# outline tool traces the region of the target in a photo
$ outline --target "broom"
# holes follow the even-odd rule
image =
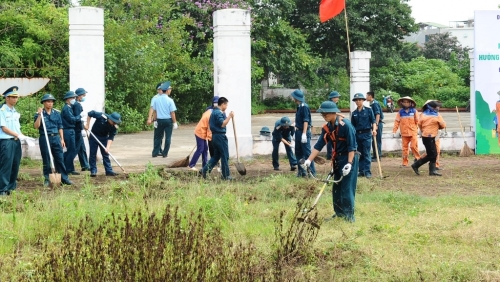
[[[190,153],[187,157],[180,159],[176,161],[175,161],[166,167],[170,168],[187,167],[189,164],[189,160],[190,156],[196,148],[196,146],[194,146]]]
[[[456,107],[456,109],[458,117],[461,130],[464,141],[464,145],[460,152],[459,156],[462,157],[468,157],[474,154],[473,152],[468,145],[465,139],[465,136],[461,121],[458,109],[458,107]]]

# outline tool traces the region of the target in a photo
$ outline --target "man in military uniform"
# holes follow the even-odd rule
[[[337,105],[337,109],[338,107],[338,102],[340,98],[341,95],[336,91],[333,91],[329,94],[328,99],[329,100],[333,102]],[[331,159],[332,154],[332,150],[331,143],[329,142],[325,145],[327,145],[327,152],[326,159],[329,160]]]
[[[66,170],[68,174],[77,175],[81,174],[75,171],[74,160],[77,154],[78,154],[76,146],[75,137],[75,126],[78,121],[80,121],[81,117],[80,115],[75,116],[73,106],[76,102],[77,95],[72,91],[68,91],[63,98],[65,102],[62,111],[62,121],[64,136],[64,142],[66,146],[66,152],[63,154]]]
[[[148,115],[147,125],[149,125],[153,124],[154,126],[154,138],[156,138],[156,136],[160,135],[160,130],[158,129],[157,112],[153,109],[154,102],[158,97],[162,95],[162,92],[161,87],[162,83],[158,83],[156,87],[156,91],[157,91],[156,95],[153,96],[150,103],[150,107]],[[152,153],[153,153],[152,157],[154,158],[160,156],[162,156],[162,150],[161,146],[162,145],[160,142],[160,150],[155,154],[154,149]]]
[[[304,93],[300,90],[296,90],[291,93],[291,95],[294,101],[297,105],[297,108],[295,118],[295,153],[297,159],[306,159],[310,156],[311,152],[311,147],[310,143],[311,137],[311,132],[312,122],[310,108],[305,102]],[[306,177],[307,175],[306,171],[301,167],[299,166],[297,177]],[[314,163],[312,163],[310,169],[312,174],[315,175],[316,173]]]
[[[52,94],[46,94],[42,97],[41,102],[44,108],[39,108],[34,117],[34,128],[39,130],[40,135],[39,142],[39,146],[43,161],[44,186],[49,186],[49,174],[51,174],[50,153],[52,153],[54,165],[57,172],[61,173],[61,184],[70,185],[74,184],[69,179],[64,162],[63,153],[63,147],[65,147],[64,137],[61,114],[53,108],[54,101],[56,100]],[[47,144],[45,133],[43,129],[42,118],[44,118],[49,143]]]
[[[372,109],[363,105],[363,103],[366,99],[362,93],[356,93],[353,98],[353,100],[356,104],[357,108],[351,114],[351,122],[356,131],[356,141],[358,150],[361,154],[359,164],[359,176],[364,176],[371,179],[371,156],[370,152],[372,145],[372,136],[377,134],[377,127],[374,115]]]
[[[384,116],[381,105],[380,104],[376,99],[375,101],[375,93],[372,91],[368,91],[370,92],[367,92],[366,98],[369,103],[375,117],[375,122],[377,126],[376,142],[377,142],[377,151],[379,158],[381,157],[382,141],[383,122]],[[373,141],[372,144],[372,149],[373,153],[372,157],[372,161],[377,161],[376,156],[377,156],[375,152],[375,144]]]
[[[172,134],[173,129],[177,129],[178,127],[175,111],[177,110],[175,103],[169,96],[172,89],[169,82],[167,81],[160,86],[162,93],[160,96],[154,99],[152,107],[155,112],[156,110],[158,126],[158,131],[155,131],[155,135],[154,146],[152,154],[153,157],[158,155],[161,150],[163,158],[167,158],[170,147]],[[163,151],[161,147],[162,142],[165,135],[165,141]]]
[[[295,133],[295,129],[291,126],[291,122],[288,117],[284,117],[274,123],[275,125],[272,134],[272,142],[273,146],[272,157],[272,164],[275,170],[279,170],[279,147],[280,143],[284,142],[286,152],[289,162],[291,169],[291,171],[295,171],[297,167],[297,159],[292,151],[291,146],[292,137]]]
[[[333,176],[334,180],[338,180],[343,177],[339,183],[334,183],[332,187],[334,218],[338,217],[350,222],[355,222],[354,211],[354,206],[356,187],[357,183],[358,157],[356,153],[357,146],[354,128],[348,119],[343,119],[341,123],[337,114],[340,112],[336,104],[330,101],[325,101],[320,106],[317,112],[321,114],[327,123],[323,126],[321,134],[310,156],[304,163],[305,166],[310,166],[315,158],[327,143],[332,143],[332,162]]]
[[[75,92],[76,96],[77,95],[75,104],[73,106],[73,112],[75,116],[80,115],[81,119],[75,123],[75,145],[78,156],[79,161],[82,171],[90,171],[90,168],[85,144],[84,140],[83,129],[84,129],[83,125],[85,117],[85,113],[83,112],[83,108],[81,103],[85,101],[87,92],[84,88],[78,88]]]
[[[10,195],[17,185],[17,178],[19,170],[21,157],[22,157],[21,143],[20,141],[27,138],[20,132],[20,114],[14,107],[17,103],[19,95],[17,94],[18,86],[13,86],[6,90],[3,94],[5,98],[5,103],[0,106],[0,189],[0,196],[6,195]]]
[[[89,125],[92,117],[96,119],[91,130],[91,135],[89,138],[89,145],[90,149],[89,162],[91,170],[91,177],[97,177],[97,166],[96,164],[97,156],[98,147],[101,153],[105,170],[106,176],[115,176],[119,174],[113,171],[109,157],[109,153],[111,145],[117,132],[117,126],[122,123],[120,113],[114,112],[109,115],[101,112],[93,111],[88,112],[87,121],[85,125],[85,130],[89,130]],[[99,142],[105,146],[105,148],[100,147]]]

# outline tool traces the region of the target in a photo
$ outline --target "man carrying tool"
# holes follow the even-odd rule
[[[90,153],[89,158],[91,177],[96,177],[97,173],[97,167],[96,163],[98,146],[101,153],[105,170],[106,176],[115,176],[119,174],[113,171],[109,157],[109,153],[111,145],[117,132],[117,126],[122,123],[120,113],[114,112],[109,115],[101,112],[91,111],[88,114],[87,121],[85,125],[85,130],[89,130],[89,125],[92,117],[96,119],[92,127],[89,141]],[[99,147],[99,142],[104,145],[105,144],[106,148]]]
[[[295,153],[297,159],[306,159],[310,157],[311,151],[311,147],[310,143],[311,137],[311,131],[312,123],[311,114],[309,106],[305,102],[304,95],[302,91],[297,89],[291,93],[292,98],[297,105],[297,109],[295,117]],[[303,168],[299,166],[297,177],[307,177],[307,172]],[[314,163],[312,163],[310,167],[312,175],[316,175]]]
[[[351,122],[356,131],[356,141],[358,150],[361,154],[359,162],[359,176],[364,176],[371,179],[371,156],[370,152],[372,144],[372,136],[377,134],[377,126],[373,112],[371,108],[363,106],[363,103],[366,99],[362,93],[357,93],[354,95],[353,100],[358,108],[351,113]]]
[[[64,161],[67,173],[74,175],[79,175],[74,166],[74,159],[78,153],[77,149],[76,144],[75,128],[77,121],[80,121],[81,117],[80,115],[75,116],[73,106],[76,102],[77,95],[72,91],[68,91],[65,95],[63,99],[65,103],[62,110],[62,120],[64,136],[64,140],[66,147],[66,152],[63,153]]]
[[[79,116],[82,118],[75,123],[75,145],[77,152],[78,157],[82,172],[83,171],[90,171],[90,169],[84,138],[86,135],[84,137],[83,129],[84,129],[83,125],[85,117],[86,117],[81,103],[85,101],[87,92],[84,88],[78,88],[75,92],[76,96],[77,95],[75,104],[73,106],[73,112],[75,116],[81,115]]]
[[[279,146],[282,141],[285,146],[286,153],[291,167],[291,171],[295,171],[297,167],[297,160],[294,155],[292,151],[291,146],[292,136],[294,135],[295,131],[294,127],[291,126],[291,121],[288,117],[284,117],[279,120],[275,122],[275,125],[272,134],[272,142],[273,146],[272,157],[272,165],[276,171],[280,170],[279,167]]]
[[[373,91],[369,91],[368,93],[367,91],[366,99],[369,103],[375,117],[375,122],[377,126],[376,143],[377,146],[375,146],[375,142],[372,142],[372,149],[373,153],[371,161],[376,163],[377,159],[376,160],[377,156],[375,152],[377,147],[377,151],[379,159],[381,158],[382,154],[381,155],[382,141],[382,135],[383,127],[384,121],[383,123],[384,116],[381,105],[380,104],[376,99],[375,101],[375,94]]]
[[[41,102],[44,108],[39,108],[34,117],[34,128],[39,130],[40,135],[39,142],[40,151],[42,156],[43,164],[44,186],[50,186],[49,175],[52,173],[51,168],[50,154],[52,154],[55,168],[61,175],[61,184],[70,185],[74,184],[69,179],[64,162],[63,151],[63,147],[65,147],[63,128],[61,114],[57,110],[53,109],[54,102],[56,100],[52,94],[46,94],[42,97]],[[43,118],[45,123],[47,136],[45,134],[41,119]],[[47,137],[49,144],[47,144]]]
[[[332,167],[334,174],[334,180],[343,179],[338,183],[334,183],[332,189],[334,214],[332,218],[340,217],[350,222],[355,222],[354,211],[354,205],[357,180],[357,174],[359,162],[356,152],[357,146],[355,132],[354,128],[349,120],[345,119],[340,123],[337,115],[340,111],[334,102],[329,101],[324,101],[316,112],[320,113],[327,123],[323,126],[321,134],[309,158],[303,163],[307,168],[312,164],[314,159],[324,147],[326,143],[332,143]]]
[[[418,131],[419,113],[416,108],[416,103],[410,96],[406,96],[398,99],[397,103],[400,109],[397,113],[394,123],[392,133],[394,138],[398,129],[400,130],[400,134],[402,139],[402,155],[403,161],[401,167],[407,167],[409,163],[409,150],[410,148],[416,160],[421,158],[418,147]]]
[[[214,155],[204,167],[198,173],[205,179],[208,171],[209,174],[219,161],[221,161],[222,180],[233,180],[230,173],[228,162],[229,157],[228,146],[228,140],[226,136],[226,124],[233,118],[234,114],[232,110],[226,118],[225,111],[228,105],[228,100],[224,97],[220,97],[218,100],[218,107],[213,109],[209,122],[210,129],[212,133],[212,140],[214,147]]]

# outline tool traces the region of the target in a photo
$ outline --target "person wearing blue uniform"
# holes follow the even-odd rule
[[[297,159],[292,151],[291,146],[292,137],[295,133],[295,129],[291,126],[291,122],[288,117],[284,117],[279,120],[275,122],[275,125],[272,134],[272,142],[273,146],[272,157],[272,163],[274,170],[280,170],[279,165],[279,147],[280,143],[284,143],[287,156],[291,169],[291,171],[295,171],[297,167]]]
[[[77,154],[78,154],[76,146],[75,135],[75,126],[78,121],[80,121],[81,117],[80,115],[75,116],[73,106],[76,102],[77,95],[72,91],[68,91],[63,98],[65,102],[61,113],[64,136],[64,140],[66,147],[66,152],[63,153],[64,161],[67,173],[74,175],[79,175],[74,166],[74,160]]]
[[[295,118],[295,154],[297,159],[307,159],[311,153],[311,147],[310,143],[311,137],[311,131],[312,123],[311,114],[309,106],[305,102],[304,95],[301,90],[296,90],[291,93],[291,95],[294,101],[297,105],[297,108]],[[307,175],[306,171],[301,167],[299,166],[297,177],[306,177]],[[312,163],[310,169],[312,174],[315,175],[316,173],[314,163]]]
[[[209,174],[219,161],[221,161],[222,180],[233,180],[230,173],[228,162],[229,157],[228,146],[228,140],[226,134],[226,126],[231,119],[233,118],[234,114],[232,111],[226,116],[225,111],[228,105],[228,99],[224,97],[220,97],[218,101],[218,107],[213,109],[212,113],[209,120],[209,125],[212,132],[212,143],[214,146],[214,155],[203,168],[199,171],[199,175],[206,179],[208,171]]]
[[[156,131],[155,129],[154,146],[152,156],[156,156],[162,152],[163,159],[167,157],[169,152],[171,141],[172,133],[173,129],[177,129],[178,127],[176,116],[175,112],[177,109],[173,100],[169,96],[172,90],[169,82],[167,81],[160,86],[162,93],[159,97],[155,98],[152,103],[152,107],[155,112],[156,110],[158,127]],[[165,135],[165,141],[163,150],[161,150],[161,145]]]
[[[160,132],[158,128],[157,113],[153,108],[154,101],[160,96],[161,96],[163,92],[162,93],[161,87],[162,83],[158,83],[156,86],[156,91],[157,91],[156,95],[153,96],[150,103],[150,107],[148,115],[147,125],[149,125],[153,124],[154,126],[154,133],[153,137],[160,135]],[[160,148],[158,153],[151,156],[154,158],[159,156],[163,156],[161,146],[162,145],[160,142]],[[154,138],[153,141],[155,140]]]
[[[382,155],[381,153],[382,145],[382,135],[383,127],[384,121],[383,123],[384,116],[381,105],[380,104],[376,99],[375,101],[375,93],[372,91],[368,91],[366,97],[367,101],[369,102],[375,118],[375,122],[377,126],[377,133],[376,137],[377,147],[377,151],[379,158],[380,159]],[[371,161],[377,161],[375,151],[375,144],[376,143],[372,142],[372,149],[373,153]]]
[[[370,151],[372,146],[372,136],[377,134],[377,129],[374,115],[372,109],[363,105],[363,103],[366,99],[362,93],[356,93],[353,98],[353,100],[356,104],[357,108],[351,113],[351,122],[356,131],[356,141],[358,150],[361,154],[359,164],[359,176],[364,176],[371,179],[371,155]]]
[[[340,98],[341,95],[336,91],[333,91],[329,94],[328,99],[329,100],[335,103],[337,106],[338,108],[338,102]],[[326,159],[329,160],[331,159],[332,154],[332,150],[331,143],[327,143],[327,152]]]
[[[70,185],[74,184],[69,179],[64,162],[63,151],[63,147],[65,147],[63,128],[61,115],[59,111],[53,109],[54,102],[56,100],[52,94],[46,94],[42,97],[41,102],[44,108],[39,108],[37,112],[34,116],[34,128],[39,130],[40,135],[39,142],[40,151],[42,156],[43,164],[44,186],[49,186],[49,176],[52,172],[50,158],[50,153],[52,153],[53,160],[56,172],[61,173],[61,184]],[[42,118],[45,119],[44,120],[48,137],[46,136],[43,127]],[[46,137],[48,138],[48,145]]]
[[[339,180],[342,176],[342,180],[338,183],[334,183],[332,187],[333,205],[334,214],[332,218],[338,217],[350,222],[355,222],[354,211],[357,180],[357,172],[359,163],[358,154],[356,153],[357,145],[356,141],[355,130],[349,120],[343,119],[341,123],[338,114],[340,111],[335,103],[331,101],[325,101],[320,106],[317,112],[321,114],[327,123],[323,126],[321,134],[310,156],[304,163],[305,166],[310,166],[315,158],[327,143],[332,143],[332,160],[333,180]]]
[[[120,113],[114,112],[109,115],[101,112],[93,111],[88,112],[87,121],[85,125],[85,130],[89,130],[89,125],[92,117],[96,119],[92,127],[90,136],[89,137],[89,151],[90,149],[89,160],[91,177],[97,177],[97,149],[99,149],[101,153],[105,170],[106,176],[114,176],[119,175],[113,171],[109,157],[109,153],[111,145],[117,132],[117,126],[122,123]],[[99,142],[106,147],[102,148],[99,144]]]
[[[19,97],[17,85],[6,90],[3,94],[5,101],[0,107],[0,191],[0,196],[9,195],[17,186],[17,178],[19,170],[21,157],[22,158],[21,141],[27,138],[21,133],[20,126],[20,113],[16,111],[15,106],[17,103]]]
[[[84,140],[83,129],[84,129],[83,122],[85,118],[85,114],[81,103],[85,101],[87,92],[84,88],[79,88],[75,90],[75,94],[77,95],[75,104],[73,105],[73,109],[74,117],[80,115],[81,119],[75,123],[75,145],[80,165],[82,171],[90,171],[90,168],[88,160],[87,152]]]

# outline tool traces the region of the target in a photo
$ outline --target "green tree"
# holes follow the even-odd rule
[[[444,33],[440,33],[429,35],[429,40],[425,44],[423,51],[423,55],[428,59],[440,59],[445,61],[449,61],[451,59],[452,53],[455,53],[456,59],[461,60],[468,58],[468,53],[471,49],[467,47],[463,47],[460,43],[457,38],[453,36],[448,32]]]

